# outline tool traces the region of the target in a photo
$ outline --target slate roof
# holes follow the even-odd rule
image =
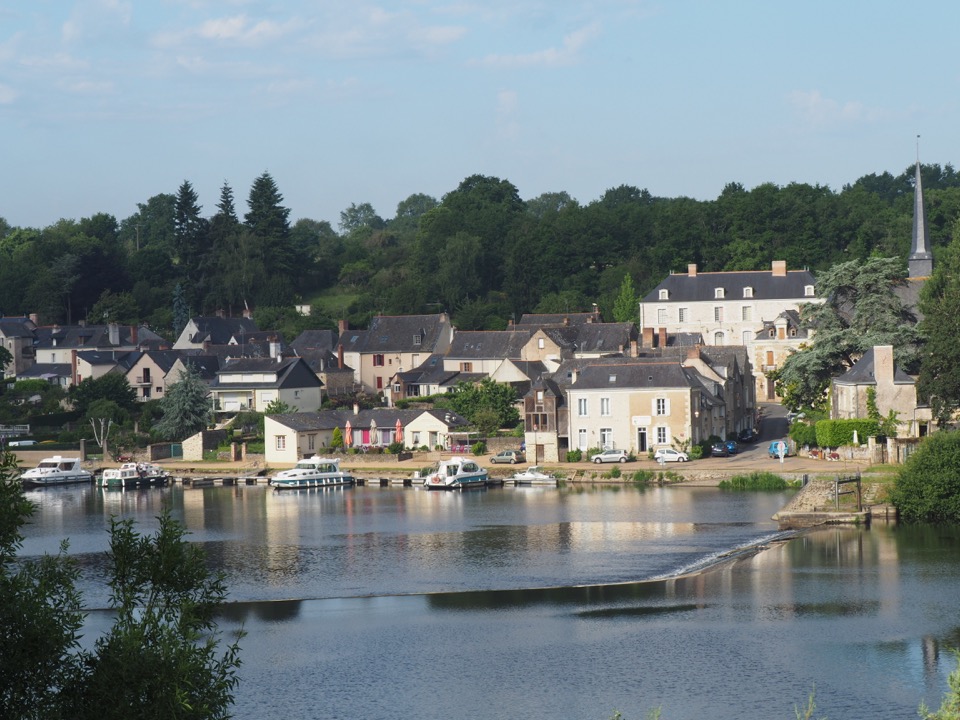
[[[307,350],[322,350],[331,353],[335,348],[337,344],[337,333],[331,330],[315,329],[302,331],[291,343],[289,347],[303,356],[303,352]]]
[[[801,325],[799,312],[793,309],[789,309],[782,312],[778,315],[777,320],[783,319],[786,320],[787,333],[788,339],[809,337],[809,331]],[[776,329],[776,320],[764,321],[762,328],[755,333],[755,336],[758,341],[769,339],[770,331]],[[796,331],[794,335],[790,335],[791,329]]]
[[[534,380],[548,374],[547,369],[544,363],[540,361],[533,361],[511,360],[511,364],[514,366],[528,378]]]
[[[162,351],[156,350],[152,350],[141,354],[141,357],[145,355],[165,373],[168,373],[175,363],[181,356],[181,352],[169,350]]]
[[[200,316],[191,318],[191,322],[198,328],[189,338],[190,343],[199,344],[206,342],[216,345],[227,344],[233,337],[241,334],[248,335],[258,333],[259,329],[254,321],[250,318],[233,318],[213,316]]]
[[[228,389],[251,388],[289,388],[320,387],[322,383],[301,358],[285,358],[278,362],[276,359],[240,358],[229,362],[220,368],[217,378],[212,384],[212,388]],[[234,373],[275,373],[275,380],[255,382],[226,382],[221,379],[223,375]]]
[[[28,325],[29,320],[26,318],[0,318],[0,335],[9,338],[20,337],[29,338],[33,338],[33,331]]]
[[[379,428],[394,428],[398,418],[404,428],[425,413],[432,415],[444,424],[449,417],[448,427],[461,427],[468,424],[465,418],[453,412],[433,409],[392,409],[382,408],[360,411],[354,415],[352,409],[343,408],[335,410],[326,410],[318,412],[297,413],[270,415],[271,419],[297,432],[304,432],[312,430],[331,430],[335,428],[343,429],[348,419],[354,430],[369,428],[371,421],[375,421]]]
[[[37,327],[34,331],[34,346],[42,348],[89,349],[110,349],[118,346],[110,343],[109,325],[54,325]],[[161,337],[145,327],[119,325],[118,330],[119,346],[134,346],[141,342],[164,341]]]
[[[516,324],[519,326],[530,326],[541,327],[553,325],[578,325],[588,323],[599,323],[600,319],[599,312],[588,312],[584,313],[572,313],[540,314],[528,313],[522,315],[520,321]]]
[[[788,270],[785,276],[774,276],[770,270],[757,271],[709,272],[699,272],[694,276],[684,273],[670,274],[642,299],[644,303],[683,302],[710,302],[719,301],[715,297],[715,288],[724,288],[724,301],[743,300],[743,288],[753,288],[753,300],[784,299],[815,299],[804,294],[805,286],[815,285],[814,277],[809,270]],[[668,300],[660,300],[658,292],[663,289],[668,290]]]
[[[446,356],[452,359],[509,359],[521,357],[523,348],[528,342],[535,329],[531,327],[512,330],[498,331],[456,331]]]
[[[221,362],[220,358],[216,356],[196,354],[185,354],[181,358],[184,365],[188,365],[196,370],[201,378],[208,384],[215,380],[221,366]]]
[[[111,351],[89,350],[87,351],[77,351],[76,355],[78,359],[82,360],[92,366],[114,366],[121,365],[128,370],[143,354],[138,351]]]
[[[68,378],[72,377],[72,365],[69,363],[37,363],[17,374],[17,379],[46,379],[49,377],[59,377]]]
[[[343,346],[345,351],[354,351],[364,353],[416,352],[429,353],[436,349],[444,331],[449,331],[450,325],[445,313],[437,315],[379,316],[372,318],[368,330],[346,330],[340,335],[339,344]]]
[[[577,379],[569,388],[578,390],[587,389],[617,388],[619,389],[692,387],[702,385],[696,377],[697,373],[674,362],[658,361],[634,361],[620,364],[587,365],[580,370]]]
[[[861,357],[847,372],[833,380],[834,384],[845,385],[876,385],[875,368],[874,348],[869,348]],[[914,384],[915,380],[894,364],[894,384]]]

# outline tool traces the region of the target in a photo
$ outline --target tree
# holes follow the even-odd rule
[[[177,382],[169,386],[161,402],[162,418],[154,425],[154,432],[161,437],[170,440],[181,440],[198,432],[207,426],[211,411],[209,399],[209,390],[196,369],[192,365],[188,364]]]
[[[519,414],[515,405],[517,398],[516,393],[512,387],[506,384],[498,383],[489,378],[485,378],[478,384],[460,382],[447,398],[452,408],[475,425],[482,422],[489,431],[492,424],[495,429],[516,426],[519,421]],[[484,413],[493,413],[492,418]]]
[[[8,718],[60,718],[71,717],[60,693],[61,688],[70,685],[80,671],[79,634],[85,616],[76,584],[79,571],[76,563],[66,556],[67,542],[61,543],[60,554],[35,561],[18,561],[17,554],[23,543],[22,529],[34,511],[34,505],[24,497],[21,484],[15,480],[19,474],[16,457],[10,452],[0,454],[0,679],[0,716]]]
[[[934,415],[941,426],[948,423],[960,406],[960,343],[956,342],[960,334],[960,221],[954,225],[954,239],[938,261],[932,276],[921,292],[920,309],[924,317],[919,328],[926,341],[921,353],[920,369],[917,387],[919,395],[929,401]]]
[[[613,313],[614,320],[617,322],[634,322],[638,315],[638,298],[634,290],[632,279],[630,275],[626,274],[620,287],[619,293],[614,304]]]
[[[295,412],[297,410],[277,397],[269,403],[264,409],[264,415],[270,415],[287,414]]]
[[[224,573],[208,570],[202,548],[184,541],[186,531],[166,510],[158,519],[160,525],[154,538],[136,533],[132,520],[111,519],[110,564],[111,607],[118,614],[111,630],[96,641],[94,652],[77,684],[68,690],[78,696],[78,710],[73,716],[82,720],[105,720],[131,718],[227,718],[238,679],[236,672],[240,664],[238,639],[220,652],[221,639],[214,617],[227,595]]]
[[[896,506],[902,520],[909,523],[917,522],[950,523],[960,522],[960,475],[955,471],[960,465],[960,432],[943,431],[929,435],[911,455],[896,477],[894,486],[890,494],[891,502]]]
[[[137,324],[141,318],[137,301],[130,292],[113,293],[109,290],[104,290],[88,314],[88,321],[93,324],[99,324],[105,322],[113,322],[130,325]]]
[[[125,411],[133,411],[137,406],[136,392],[130,385],[125,375],[118,373],[110,372],[98,378],[86,378],[70,389],[68,396],[75,409],[86,415],[89,409],[96,400],[110,400]]]
[[[207,273],[209,262],[208,233],[208,223],[201,215],[201,207],[198,201],[198,197],[190,182],[185,180],[178,189],[174,210],[174,247],[182,276],[187,280],[189,291],[195,303],[199,304],[206,293]]]
[[[900,368],[910,368],[915,362],[918,337],[913,316],[903,306],[894,290],[906,283],[906,270],[900,258],[873,258],[863,261],[853,260],[836,265],[818,276],[817,293],[825,302],[803,304],[800,309],[802,326],[816,333],[812,341],[788,357],[780,368],[771,375],[785,404],[794,409],[804,407],[820,409],[824,406],[830,380],[848,370],[866,350],[876,345],[892,345]]]
[[[173,307],[173,329],[174,335],[177,339],[183,331],[190,319],[189,304],[188,306],[182,284],[178,283],[174,288],[172,301]]]
[[[13,357],[9,350],[8,350],[0,344],[0,378],[2,378],[7,367],[13,364]]]

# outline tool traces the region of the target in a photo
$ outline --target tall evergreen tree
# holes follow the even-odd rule
[[[210,265],[207,222],[200,214],[201,210],[197,195],[189,181],[184,181],[178,190],[174,212],[174,247],[179,263],[180,275],[186,280],[186,290],[193,304],[198,306],[206,292],[207,274]]]
[[[613,312],[613,317],[616,322],[631,322],[637,320],[639,307],[637,297],[630,274],[625,274],[620,287],[620,291],[615,301]]]
[[[265,172],[254,181],[249,195],[248,202],[249,211],[245,214],[245,223],[251,234],[257,241],[257,255],[265,274],[290,280],[295,271],[294,259],[289,240],[290,228],[288,219],[290,210],[281,205],[283,198],[269,173]]]
[[[193,366],[188,363],[179,380],[171,385],[160,402],[162,417],[154,426],[154,430],[160,437],[175,441],[187,438],[206,427],[210,416],[209,389]]]

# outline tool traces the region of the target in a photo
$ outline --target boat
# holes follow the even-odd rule
[[[488,474],[486,470],[478,465],[476,461],[462,457],[456,456],[439,463],[437,468],[424,478],[423,485],[430,490],[445,490],[462,489],[474,487],[486,487],[488,480]]]
[[[516,485],[528,485],[551,486],[556,487],[558,484],[557,478],[546,472],[542,466],[531,466],[526,469],[515,473],[510,479],[514,481]]]
[[[106,468],[97,478],[97,486],[102,487],[117,487],[124,488],[166,485],[169,479],[169,474],[159,466],[153,463],[137,462],[127,462],[116,468]]]
[[[62,457],[60,455],[42,459],[36,467],[22,472],[21,481],[25,487],[38,487],[82,483],[91,483],[93,479],[93,473],[82,468],[80,458]]]
[[[333,458],[312,457],[302,459],[296,463],[294,468],[278,472],[267,482],[277,490],[292,489],[320,488],[351,485],[355,484],[355,478],[346,471],[341,470],[339,458]]]

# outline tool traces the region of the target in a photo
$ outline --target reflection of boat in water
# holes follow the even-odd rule
[[[122,488],[156,486],[164,485],[168,482],[169,474],[159,466],[153,463],[137,462],[127,462],[116,468],[107,468],[98,476],[97,485],[101,487],[118,487]]]
[[[517,485],[528,485],[551,486],[556,487],[558,484],[557,478],[545,472],[543,466],[531,466],[525,470],[516,472],[510,479],[514,481]]]
[[[37,467],[24,471],[20,478],[24,486],[29,487],[47,486],[80,483],[91,483],[94,474],[81,468],[81,459],[55,456],[41,460]]]
[[[302,459],[291,469],[278,472],[268,481],[276,490],[330,487],[349,485],[353,485],[355,481],[354,477],[340,468],[338,458],[328,458],[313,457]]]
[[[475,461],[458,456],[440,462],[437,468],[426,476],[423,483],[428,490],[439,490],[462,489],[472,487],[485,487],[488,481],[488,472],[478,465]]]

